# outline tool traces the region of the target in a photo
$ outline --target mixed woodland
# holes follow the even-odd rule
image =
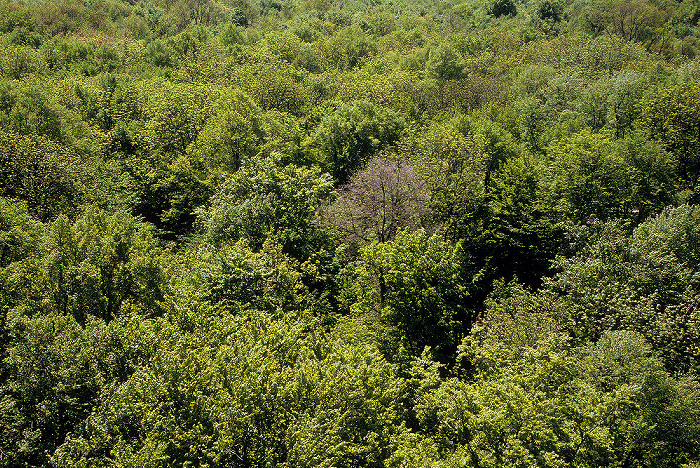
[[[1,0],[0,5],[0,467],[474,467],[700,467],[700,2],[693,0]]]

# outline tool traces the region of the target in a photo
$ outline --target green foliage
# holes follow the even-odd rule
[[[174,49],[162,40],[157,39],[149,43],[146,49],[145,56],[146,60],[156,66],[161,67],[170,67],[175,64]]]
[[[28,87],[20,87],[4,81],[0,86],[0,127],[6,132],[15,133],[20,135],[37,134],[59,142],[69,142],[76,136],[83,136],[73,134],[75,130],[80,130],[71,128],[71,124],[67,110],[62,106],[52,101],[48,95],[40,88]]]
[[[292,164],[282,165],[278,154],[265,157],[257,157],[246,160],[238,171],[225,177],[224,181],[212,197],[207,207],[200,210],[199,215],[206,242],[216,245],[225,242],[246,239],[254,250],[260,249],[268,238],[276,239],[286,252],[298,258],[307,258],[316,247],[321,237],[313,222],[313,217],[320,204],[332,193],[332,179],[317,168],[300,167]]]
[[[546,336],[516,355],[504,353],[506,344],[493,337],[477,343],[466,341],[462,349],[480,371],[470,383],[452,379],[424,395],[417,405],[422,440],[408,439],[393,456],[399,460],[411,459],[421,454],[431,466],[515,466],[538,467],[573,466],[592,467],[626,462],[633,466],[655,465],[680,466],[685,459],[696,457],[698,392],[690,381],[673,379],[661,367],[639,335],[629,332],[617,332],[604,335],[595,345],[570,351],[560,335]],[[680,415],[681,408],[688,412],[689,431],[684,433],[685,422]],[[659,435],[659,422],[666,432]],[[647,444],[652,439],[658,441],[658,445]]]
[[[487,206],[483,228],[476,238],[465,240],[465,245],[473,256],[474,260],[483,272],[482,280],[489,281],[498,277],[516,278],[532,286],[538,286],[540,279],[547,271],[556,249],[557,228],[548,220],[539,195],[538,167],[527,155],[504,161],[492,175],[486,200]]]
[[[10,263],[22,260],[32,254],[38,246],[42,232],[42,225],[31,217],[27,209],[26,203],[20,202],[16,202],[4,197],[0,197],[0,269],[7,267]]]
[[[135,211],[162,229],[163,235],[171,239],[192,233],[195,209],[206,202],[224,172],[233,172],[239,167],[241,160],[257,154],[264,137],[261,120],[260,111],[247,95],[240,91],[217,90],[214,94],[209,87],[193,88],[161,82],[163,89],[147,93],[147,102],[136,109],[134,117],[139,116],[144,120],[128,122],[116,127],[113,136],[123,141],[117,143],[128,152],[137,153],[124,160],[125,169],[133,175],[137,199]],[[115,112],[123,109],[128,102],[115,104]]]
[[[630,189],[630,168],[618,154],[610,151],[613,142],[599,134],[585,132],[575,135],[569,140],[548,149],[553,161],[548,176],[547,199],[556,212],[565,213],[575,222],[583,222],[592,217],[602,220],[623,216],[630,210],[629,201],[631,196]]]
[[[0,33],[9,33],[21,28],[32,29],[34,25],[31,18],[31,11],[26,6],[12,2],[5,2],[0,8]]]
[[[537,14],[539,18],[545,21],[552,23],[558,23],[563,19],[564,15],[564,7],[561,2],[555,1],[546,0],[542,1],[537,9]]]
[[[140,145],[150,152],[159,153],[174,153],[183,154],[189,145],[196,140],[198,135],[211,113],[211,107],[216,98],[207,87],[174,84],[161,79],[150,83],[144,83],[148,88],[142,108],[144,121],[138,137]]]
[[[48,466],[51,455],[64,441],[67,436],[81,425],[90,414],[107,382],[124,375],[120,359],[120,340],[115,328],[93,319],[80,326],[71,315],[51,314],[29,318],[10,313],[2,325],[9,327],[11,339],[7,346],[3,343],[3,364],[0,385],[0,448],[3,454],[0,466]]]
[[[108,322],[125,310],[136,308],[150,314],[158,314],[165,290],[166,282],[163,269],[163,262],[150,230],[122,211],[109,215],[95,208],[89,208],[84,215],[72,223],[63,215],[47,227],[40,246],[32,254],[9,270],[5,283],[12,293],[6,303],[9,307],[30,315],[53,311],[63,315],[71,315],[83,325],[92,316]]]
[[[575,256],[569,259],[561,258],[556,262],[560,272],[553,279],[549,288],[562,295],[570,306],[574,320],[570,333],[584,339],[599,336],[606,329],[633,329],[641,332],[660,354],[668,370],[683,371],[697,368],[697,349],[694,344],[699,330],[694,304],[697,287],[697,255],[695,251],[697,231],[695,225],[699,210],[695,207],[684,205],[674,209],[669,209],[640,225],[629,237],[617,222],[607,223],[584,235],[589,238],[586,246]]]
[[[109,461],[120,466],[146,466],[200,464],[219,466],[263,466],[267,465],[310,466],[322,460],[333,466],[381,466],[388,453],[389,437],[401,428],[386,424],[396,422],[398,401],[402,388],[401,381],[392,376],[392,368],[371,348],[348,344],[342,337],[308,332],[309,322],[303,317],[274,320],[265,314],[250,312],[242,317],[193,315],[194,327],[185,329],[162,320],[145,321],[135,325],[129,341],[142,349],[147,360],[127,381],[113,389],[79,432],[74,433],[53,459],[57,466],[92,466]]]
[[[639,102],[647,85],[647,81],[644,76],[637,72],[629,70],[624,70],[611,77],[603,77],[585,90],[580,100],[581,105],[580,109],[588,115],[588,124],[592,129],[597,130],[603,127],[613,129],[617,138],[623,137],[629,133],[639,114]]]
[[[548,142],[568,135],[582,128],[578,111],[572,104],[578,100],[582,93],[583,83],[582,77],[576,72],[565,72],[557,74],[553,68],[528,66],[521,71],[514,84],[514,89],[522,96],[516,103],[516,108],[520,113],[519,120],[521,131],[526,142],[533,152],[543,152]]]
[[[642,111],[640,118],[641,126],[647,131],[651,138],[658,140],[677,157],[679,175],[688,183],[690,187],[694,186],[700,172],[700,161],[698,160],[700,135],[697,123],[700,118],[700,94],[695,83],[683,83],[659,89],[651,94],[640,104]]]
[[[216,173],[222,171],[233,173],[239,168],[241,161],[255,156],[258,152],[264,136],[260,111],[248,96],[237,90],[219,98],[215,105],[214,115],[207,122],[197,136],[197,140],[188,147],[188,152],[194,155],[209,172]]]
[[[119,79],[115,75],[108,73],[97,75],[95,86],[90,86],[86,83],[78,83],[75,87],[75,96],[79,99],[76,107],[83,120],[97,126],[101,131],[111,132],[108,136],[115,146],[129,122],[140,118],[140,109],[135,88]],[[126,150],[125,145],[121,145],[112,149],[116,151]]]
[[[74,153],[64,146],[49,140],[44,137],[35,135],[23,136],[0,131],[0,195],[25,201],[30,212],[38,218],[45,221],[56,218],[60,214],[74,214],[85,193],[85,185],[88,181],[80,160]]]
[[[107,45],[98,45],[94,43],[54,38],[53,40],[47,41],[42,45],[41,50],[47,65],[52,71],[66,70],[73,71],[88,76],[94,76],[102,72],[111,72],[121,65],[121,58],[117,50]]]
[[[398,329],[406,348],[416,356],[427,346],[433,347],[437,356],[445,362],[451,356],[461,333],[470,329],[472,318],[465,302],[469,294],[460,277],[460,246],[452,246],[435,235],[429,237],[423,229],[413,233],[399,232],[393,240],[382,243],[374,242],[361,249],[361,259],[356,268],[356,283],[358,302],[352,307],[357,313],[376,314]]]
[[[632,209],[632,218],[638,220],[646,220],[650,215],[659,213],[666,207],[675,203],[677,199],[675,182],[677,173],[677,164],[672,155],[667,152],[656,142],[650,141],[638,134],[633,134],[618,143],[615,151],[621,154],[627,164],[631,169],[631,192],[630,205]]]
[[[684,203],[697,201],[699,14],[697,0],[489,1],[359,0],[41,0],[0,2],[0,466],[481,467],[694,467],[700,459],[700,396],[698,392],[698,208]]]
[[[277,67],[263,66],[256,69],[256,79],[249,81],[245,89],[263,110],[277,110],[299,116],[307,109],[308,101],[308,94],[301,81],[303,73],[289,65],[284,67]]]
[[[240,27],[232,23],[229,23],[223,28],[219,34],[218,40],[224,45],[229,47],[233,46],[237,44],[245,44],[246,40]]]
[[[356,67],[376,53],[376,46],[373,40],[361,29],[356,27],[348,27],[343,29],[325,41],[323,48],[326,59],[333,67],[341,69],[351,69]]]
[[[214,304],[221,304],[232,310],[243,310],[250,308],[280,314],[302,308],[307,290],[301,282],[301,269],[299,264],[282,253],[280,246],[268,239],[259,252],[253,252],[249,247],[246,239],[241,239],[234,244],[228,243],[205,256],[204,261],[199,268],[202,281],[208,294],[208,299]]]
[[[641,0],[634,1],[600,0],[588,5],[584,13],[588,27],[595,33],[600,33],[607,31],[615,34],[627,40],[654,42],[661,39],[661,28],[668,18],[672,5],[659,2],[649,2]]]
[[[487,177],[490,166],[497,166],[497,161],[490,161],[490,155],[485,153],[487,144],[493,143],[490,148],[494,158],[509,153],[511,148],[500,147],[497,138],[487,140],[488,131],[482,127],[473,133],[463,125],[464,120],[458,118],[448,122],[436,120],[422,132],[416,132],[399,145],[400,150],[410,154],[409,161],[420,171],[427,183],[432,196],[430,205],[440,223],[444,223],[446,234],[454,240],[467,239],[477,235],[483,221],[483,214]]]
[[[515,16],[517,12],[517,8],[515,4],[512,0],[497,0],[493,2],[489,9],[489,14],[494,17],[498,18],[502,16]]]
[[[618,403],[616,413],[610,406],[604,420],[614,444],[611,448],[615,457],[640,466],[647,465],[679,466],[687,460],[697,457],[698,424],[700,415],[696,406],[698,401],[697,382],[687,378],[677,379],[671,378],[654,355],[649,345],[636,333],[624,331],[605,333],[597,343],[578,350],[579,368],[584,385],[609,393],[612,389],[626,400]]]
[[[367,101],[354,101],[346,104],[341,104],[334,110],[322,118],[319,125],[304,143],[304,147],[321,167],[332,175],[338,184],[346,182],[355,171],[368,161],[370,157],[383,148],[395,143],[399,138],[406,123],[397,114],[390,110],[375,105]]]
[[[430,77],[439,80],[437,81],[453,80],[462,78],[464,73],[464,61],[457,51],[447,42],[443,42],[435,49],[431,50],[426,66],[426,71]]]
[[[45,65],[40,53],[24,44],[20,44],[15,46],[9,46],[5,49],[5,53],[3,57],[0,61],[0,73],[5,77],[18,80],[34,74],[39,74],[45,71]]]
[[[161,227],[161,236],[171,239],[191,234],[196,217],[195,212],[196,208],[206,203],[214,191],[213,184],[218,181],[218,170],[211,172],[207,171],[208,168],[194,157],[180,155],[173,160],[162,173],[158,173],[150,180],[155,183],[150,187],[153,191],[145,202],[150,203],[154,198],[162,203],[159,207],[161,212],[152,212],[153,207],[144,207],[153,215],[157,215],[158,226]]]
[[[522,359],[528,350],[537,347],[539,342],[564,331],[569,319],[569,313],[564,302],[552,294],[531,292],[514,282],[507,283],[502,280],[494,281],[492,294],[485,300],[486,309],[473,327],[469,338],[462,344],[455,369],[455,373],[464,379],[472,379],[478,373],[485,375],[500,368],[503,361]],[[478,359],[468,351],[467,346],[473,346],[472,352],[479,352],[478,348],[486,341],[492,346],[488,360],[485,354]]]

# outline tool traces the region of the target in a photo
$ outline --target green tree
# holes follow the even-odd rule
[[[585,16],[588,27],[596,33],[608,31],[627,40],[652,42],[661,39],[660,35],[663,25],[668,18],[669,13],[664,7],[671,7],[658,2],[649,2],[641,0],[629,0],[625,1],[615,0],[600,0],[589,5],[585,10]]]
[[[623,216],[629,213],[631,193],[630,180],[630,168],[622,157],[611,149],[613,142],[601,134],[595,134],[585,131],[548,148],[553,162],[547,171],[545,186],[545,199],[547,204],[552,207],[556,216],[567,217],[577,222],[583,222],[592,217],[603,220]]]
[[[431,50],[426,65],[426,71],[430,77],[442,82],[448,80],[456,80],[464,77],[464,70],[465,66],[464,61],[461,56],[449,42],[443,42],[435,48]]]
[[[350,26],[340,30],[324,42],[322,48],[325,60],[331,65],[336,68],[343,69],[352,69],[361,64],[376,53],[377,49],[375,42],[358,26]]]
[[[82,325],[92,316],[108,322],[124,311],[134,308],[149,314],[159,314],[166,287],[166,281],[163,270],[163,260],[150,229],[123,211],[110,215],[94,207],[88,207],[84,214],[72,224],[63,214],[47,227],[40,246],[33,254],[6,272],[5,280],[12,294],[8,307],[29,315],[53,312],[63,315],[71,315]]]
[[[0,84],[0,126],[5,132],[26,135],[34,133],[61,143],[71,143],[76,136],[81,138],[81,128],[72,126],[70,120],[70,112],[62,106],[57,104],[45,94],[44,90],[38,87],[22,87],[5,82]]]
[[[516,278],[533,287],[537,287],[542,277],[547,273],[551,261],[554,257],[557,245],[558,230],[547,217],[540,195],[540,167],[529,157],[525,155],[504,161],[492,175],[486,198],[487,210],[482,230],[475,237],[465,239],[465,248],[474,256],[474,260],[483,272],[481,278],[485,289],[490,289],[490,281],[500,277],[511,279]]]
[[[13,262],[19,261],[27,257],[35,251],[39,244],[43,228],[41,224],[31,217],[28,211],[26,202],[18,202],[4,197],[0,197],[0,268],[4,268]]]
[[[441,43],[437,48],[430,50],[429,56],[425,66],[425,70],[429,78],[437,80],[440,98],[440,106],[444,108],[445,102],[445,85],[447,81],[454,80],[458,80],[464,77],[465,71],[465,63],[461,56],[450,43],[445,41]]]
[[[321,202],[332,194],[332,179],[315,167],[310,168],[282,164],[279,155],[273,154],[267,157],[257,157],[246,160],[238,171],[226,177],[207,205],[198,211],[206,242],[215,245],[244,238],[255,251],[259,250],[267,238],[274,238],[282,245],[285,252],[297,258],[307,258],[318,247],[322,237],[312,220]]]
[[[455,122],[448,123],[436,119],[424,131],[411,134],[399,144],[399,151],[409,155],[407,159],[419,172],[427,184],[431,194],[430,207],[440,222],[444,223],[445,230],[448,236],[455,241],[477,235],[483,216],[486,174],[489,162],[484,152],[485,140],[484,136],[461,131]]]
[[[555,264],[559,271],[549,283],[548,289],[562,296],[572,313],[573,321],[569,330],[572,335],[580,339],[594,339],[609,329],[631,329],[640,332],[661,356],[668,370],[685,372],[697,368],[698,358],[695,342],[700,332],[695,309],[698,286],[696,276],[698,257],[695,247],[698,233],[695,224],[700,211],[694,206],[683,205],[677,208],[670,208],[641,224],[630,235],[624,226],[615,221],[593,226],[579,234],[583,247],[569,258],[559,258]]]
[[[120,342],[114,329],[97,320],[89,320],[82,327],[70,316],[51,314],[29,318],[10,313],[7,318],[12,338],[3,351],[3,368],[0,394],[3,404],[0,408],[0,445],[3,455],[0,466],[49,466],[49,460],[55,449],[63,443],[68,434],[78,429],[90,413],[105,385],[124,375],[119,362]]]
[[[352,308],[357,313],[377,316],[386,321],[398,331],[405,347],[415,355],[419,355],[425,346],[430,346],[443,362],[447,362],[454,351],[461,334],[469,331],[473,318],[466,303],[468,292],[460,275],[461,246],[452,246],[435,235],[429,237],[424,230],[420,229],[413,233],[399,232],[394,239],[383,243],[373,242],[361,249],[361,258],[356,267],[356,286],[358,301]]]
[[[55,218],[61,214],[74,215],[86,194],[86,185],[89,181],[87,170],[78,156],[68,148],[41,136],[32,135],[24,136],[0,131],[0,195],[24,200],[31,213],[39,219],[46,221]]]
[[[316,326],[307,316],[297,314],[274,319],[266,314],[250,311],[236,317],[200,307],[178,312],[191,315],[188,321],[158,319],[133,323],[128,342],[143,353],[143,363],[126,382],[115,385],[83,427],[71,435],[53,458],[55,466],[69,466],[114,463],[120,466],[201,465],[242,467],[275,465],[308,466],[324,463],[334,466],[382,466],[390,451],[392,435],[402,430],[398,423],[398,401],[402,393],[402,381],[393,375],[393,368],[371,347],[351,343],[341,334],[328,334],[310,330]]]
[[[212,105],[219,95],[207,86],[195,86],[171,83],[162,79],[157,79],[141,85],[148,88],[142,89],[143,97],[142,105],[143,121],[138,131],[137,140],[140,147],[151,152],[170,155],[174,154],[183,154],[189,145],[196,140],[199,133],[212,113]]]
[[[517,15],[517,8],[515,4],[512,0],[495,0],[491,5],[488,12],[492,17],[498,18],[502,16],[507,16],[511,17]]]
[[[128,194],[133,201],[130,207],[133,211],[158,227],[165,238],[173,239],[191,232],[195,208],[206,201],[211,192],[210,186],[221,168],[211,177],[210,171],[218,164],[216,150],[216,140],[209,130],[209,147],[203,144],[199,155],[192,155],[197,139],[216,110],[222,110],[223,106],[214,104],[227,93],[207,86],[193,86],[170,83],[160,79],[139,84],[139,119],[131,122],[125,122],[115,130],[112,137],[115,148],[115,161],[119,166],[117,175],[121,180],[129,178]],[[147,90],[141,86],[152,88]]]
[[[631,191],[630,204],[631,210],[630,215],[634,221],[642,221],[653,215],[660,213],[664,208],[677,202],[677,163],[673,155],[666,151],[661,144],[653,140],[649,140],[642,134],[636,132],[617,142],[614,151],[620,154],[631,170],[630,175],[630,185]]]
[[[347,182],[353,173],[369,160],[369,158],[380,150],[398,141],[405,124],[404,120],[391,110],[383,108],[366,101],[354,101],[346,104],[341,104],[333,111],[323,117],[320,123],[303,144],[306,150],[319,165],[333,176],[338,185]]]
[[[4,197],[0,197],[0,289],[3,293],[0,298],[0,319],[2,323],[0,327],[0,361],[2,357],[2,350],[5,345],[6,332],[4,320],[8,309],[21,301],[24,285],[32,280],[31,275],[25,275],[27,271],[23,264],[30,258],[36,255],[40,247],[44,230],[43,224],[39,222],[28,212],[26,202],[12,200]]]
[[[283,253],[279,244],[275,244],[272,239],[267,240],[258,252],[252,252],[246,239],[241,239],[234,243],[225,243],[216,249],[202,249],[202,257],[193,269],[196,276],[202,284],[202,288],[206,291],[205,297],[213,304],[224,305],[233,311],[251,308],[272,313],[280,313],[303,309],[309,292],[302,282],[302,268],[299,263]]]
[[[682,179],[690,192],[689,201],[696,201],[695,188],[700,172],[700,128],[697,123],[700,119],[700,94],[695,83],[681,83],[662,88],[645,98],[640,104],[641,112],[639,121],[642,127],[650,137],[662,143],[666,149],[674,154],[678,162],[678,174]]]
[[[673,379],[662,367],[640,335],[625,331],[608,333],[595,343],[578,349],[570,349],[562,335],[549,333],[514,353],[508,348],[512,345],[485,331],[466,339],[461,350],[478,371],[469,381],[447,379],[438,388],[423,394],[416,405],[421,437],[405,437],[393,455],[394,467],[418,457],[422,466],[454,466],[487,467],[511,466],[538,467],[575,466],[587,467],[623,465],[634,466],[680,466],[688,460],[696,460],[700,400],[696,382],[689,378]],[[683,417],[681,411],[687,411],[688,431]]]

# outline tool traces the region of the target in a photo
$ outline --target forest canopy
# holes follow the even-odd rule
[[[700,2],[693,0],[0,0],[0,467],[560,467],[700,467]]]

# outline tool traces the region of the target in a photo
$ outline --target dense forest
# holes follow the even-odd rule
[[[0,467],[677,467],[700,468],[700,1],[685,0],[0,0]]]

